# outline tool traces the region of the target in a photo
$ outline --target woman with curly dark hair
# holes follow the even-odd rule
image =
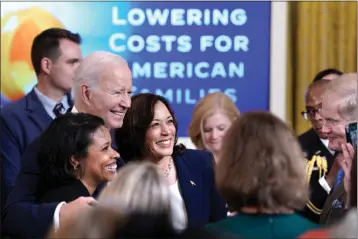
[[[46,131],[41,135],[40,142],[40,146],[37,158],[40,169],[40,180],[37,194],[41,202],[57,202],[61,201],[68,202],[76,199],[81,196],[92,196],[98,186],[113,179],[117,171],[116,159],[120,156],[111,146],[111,137],[109,131],[105,126],[103,119],[93,115],[81,113],[68,113],[55,119]]]

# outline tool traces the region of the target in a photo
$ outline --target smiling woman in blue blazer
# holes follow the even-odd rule
[[[126,162],[137,160],[148,160],[156,164],[163,174],[167,181],[172,193],[173,224],[176,229],[181,230],[187,228],[200,227],[226,217],[226,212],[225,203],[219,195],[215,185],[213,166],[213,157],[211,153],[204,151],[186,149],[184,145],[176,145],[178,124],[168,102],[163,97],[153,94],[148,93],[135,95],[132,99],[132,105],[125,115],[122,127],[116,131],[116,142],[122,159]]]

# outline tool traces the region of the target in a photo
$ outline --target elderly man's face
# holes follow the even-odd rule
[[[131,105],[131,100],[130,95],[132,91],[132,76],[130,70],[127,66],[114,66],[112,67],[107,67],[103,73],[98,86],[97,85],[95,90],[91,90],[91,95],[90,99],[91,103],[90,110],[92,112],[96,115],[101,117],[109,128],[119,128],[122,126],[124,117],[127,110]]]
[[[338,99],[331,99],[324,95],[322,105],[322,115],[325,120],[325,123],[322,128],[323,133],[327,134],[329,142],[328,148],[335,151],[341,151],[341,145],[347,142],[345,132],[345,127],[348,123],[338,114]]]

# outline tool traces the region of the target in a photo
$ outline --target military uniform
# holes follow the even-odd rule
[[[332,166],[334,161],[334,157],[320,139],[314,130],[312,129],[299,136],[299,140],[306,159],[306,180],[309,185],[310,192],[309,201],[306,205],[304,209],[298,212],[307,218],[314,222],[319,223],[323,207],[328,195],[325,189],[320,185],[319,180],[322,177],[327,175]]]

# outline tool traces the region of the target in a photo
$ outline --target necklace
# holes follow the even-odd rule
[[[163,174],[165,178],[166,179],[167,179],[169,175],[172,168],[172,164],[173,162],[172,157],[170,157],[168,165],[168,169],[165,170],[165,172],[163,172]]]

